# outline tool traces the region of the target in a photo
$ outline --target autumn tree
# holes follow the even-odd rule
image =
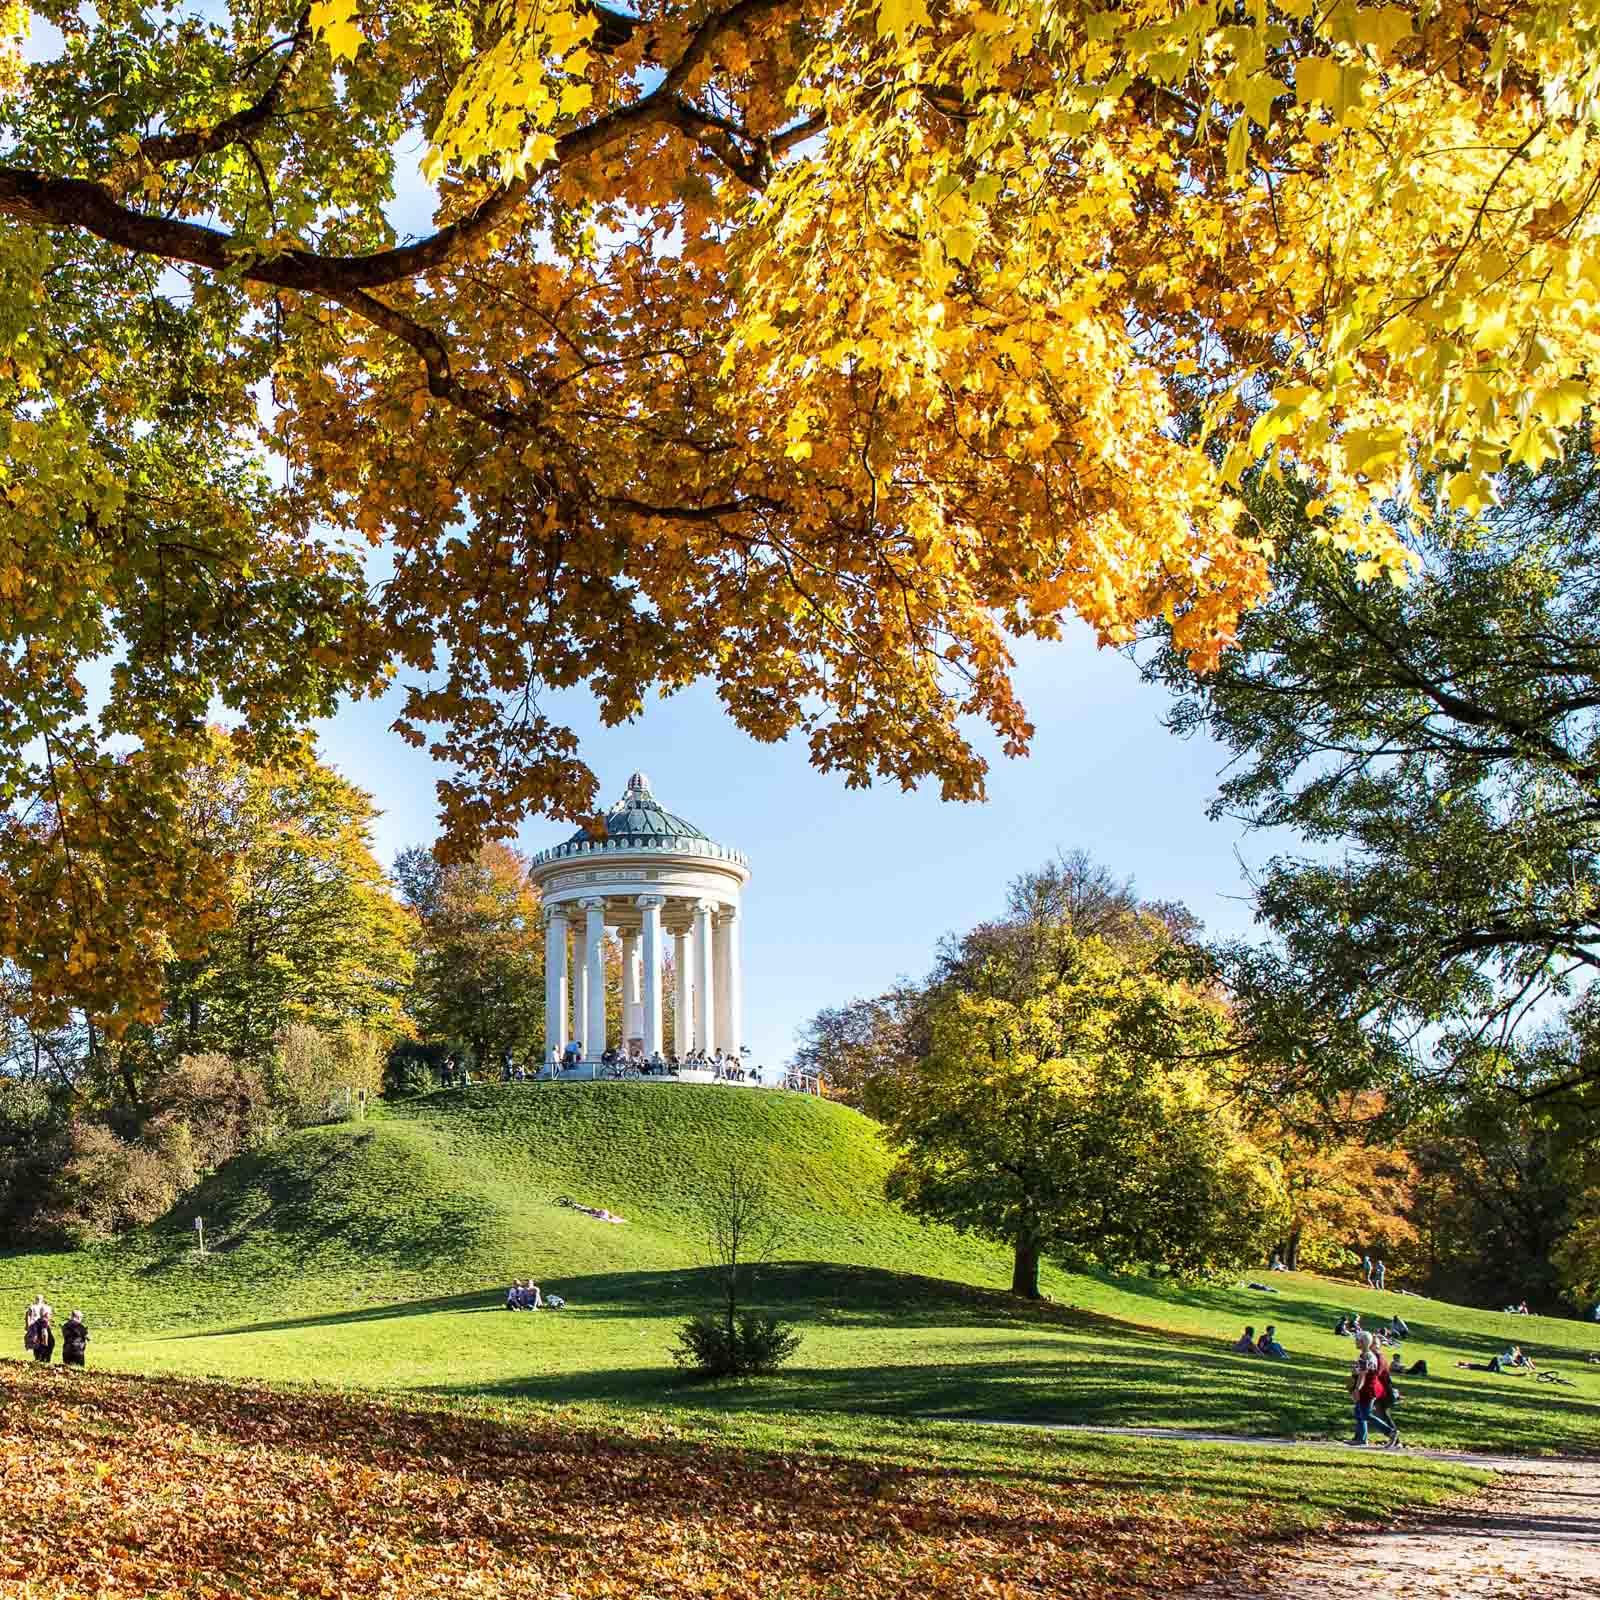
[[[1189,962],[1156,919],[1146,919],[1139,938],[1082,937],[1055,923],[1048,960],[1021,961],[1003,951],[983,955],[970,983],[941,992],[930,1016],[931,1049],[887,1125],[898,1158],[888,1181],[890,1195],[915,1213],[993,1238],[1014,1251],[1013,1293],[1038,1296],[1040,1261],[1049,1256],[1078,1266],[1163,1268],[1188,1277],[1234,1270],[1258,1256],[1281,1227],[1281,1196],[1275,1177],[1218,1098],[1212,1076],[1193,1062],[1217,1049],[1226,1032],[1220,1009],[1196,986]]]
[[[1252,1120],[1247,1128],[1252,1142],[1276,1163],[1286,1199],[1285,1230],[1276,1247],[1289,1270],[1344,1271],[1361,1253],[1384,1257],[1391,1275],[1433,1265],[1420,1245],[1416,1214],[1420,1176],[1414,1156],[1394,1134],[1371,1132],[1382,1111],[1368,1097],[1350,1096],[1329,1108],[1306,1107],[1309,1115],[1298,1119],[1280,1106]]]
[[[302,1022],[329,1034],[348,1024],[388,1039],[404,1029],[402,1006],[411,971],[413,930],[371,849],[371,828],[376,816],[371,797],[304,749],[266,765],[246,765],[218,738],[209,760],[191,771],[182,814],[189,853],[229,862],[228,923],[210,935],[200,958],[171,966],[163,1040],[171,1050],[213,1050],[242,1059],[263,1059],[286,1024]]]
[[[419,923],[416,974],[405,1002],[409,1014],[423,1039],[463,1043],[482,1067],[496,1067],[507,1057],[540,1059],[544,1041],[544,937],[537,894],[528,879],[524,860],[506,845],[486,844],[472,860],[445,865],[429,850],[418,847],[402,851],[395,864],[396,883]]]
[[[1371,578],[1409,565],[1382,505],[1474,507],[1508,458],[1533,466],[1560,450],[1592,390],[1597,23],[1586,8],[1522,0],[1493,15],[1469,5],[1040,0],[648,0],[629,10],[589,0],[229,0],[199,16],[140,0],[8,0],[0,20],[0,654],[0,954],[26,969],[42,1027],[77,1005],[116,1029],[156,1013],[165,959],[193,952],[222,883],[173,853],[171,821],[213,701],[234,710],[258,760],[344,697],[401,677],[400,733],[440,759],[447,851],[462,860],[531,811],[586,817],[596,785],[542,691],[586,685],[608,723],[701,678],[752,738],[805,737],[820,768],[979,796],[985,767],[966,730],[985,722],[1007,754],[1025,751],[1031,730],[1010,678],[1014,638],[1056,639],[1074,615],[1112,642],[1165,615],[1186,658],[1210,666],[1267,587],[1269,545],[1237,494],[1249,466],[1294,461],[1316,482],[1318,527]],[[420,145],[436,214],[421,238],[396,238],[397,151]],[[355,550],[381,546],[382,584],[367,586]]]
[[[792,1065],[826,1083],[828,1095],[880,1119],[886,1118],[926,1052],[927,993],[922,985],[903,980],[881,995],[855,999],[838,1006],[821,1009],[800,1028]]]

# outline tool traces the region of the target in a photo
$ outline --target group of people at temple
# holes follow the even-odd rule
[[[54,1322],[54,1310],[41,1292],[24,1310],[24,1348],[39,1364],[49,1364],[54,1356],[57,1344]],[[74,1309],[61,1330],[62,1365],[82,1367],[86,1364],[86,1348],[90,1335],[81,1310]]]
[[[675,1076],[686,1070],[711,1072],[717,1081],[762,1083],[762,1069],[757,1066],[746,1066],[740,1055],[718,1049],[711,1053],[703,1049],[692,1050],[680,1056],[675,1052],[656,1051],[646,1055],[638,1051],[624,1051],[609,1045],[601,1054],[599,1063],[602,1070],[634,1070],[645,1076]],[[583,1041],[572,1040],[562,1049],[561,1070],[572,1070],[585,1061]]]

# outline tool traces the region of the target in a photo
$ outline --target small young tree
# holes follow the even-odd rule
[[[755,1267],[773,1260],[788,1233],[760,1167],[750,1157],[736,1157],[708,1174],[702,1201],[704,1239],[720,1304],[718,1313],[703,1313],[681,1326],[673,1359],[708,1377],[733,1376],[772,1371],[795,1354],[801,1339],[793,1327],[774,1317],[740,1311],[741,1303],[747,1300]]]

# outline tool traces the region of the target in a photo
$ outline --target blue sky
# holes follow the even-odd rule
[[[745,900],[746,1040],[763,1064],[787,1059],[797,1027],[820,1007],[879,991],[901,974],[921,975],[941,932],[964,929],[1001,908],[1007,882],[1060,850],[1082,848],[1151,897],[1182,899],[1215,933],[1244,933],[1252,920],[1239,856],[1259,865],[1270,845],[1204,815],[1225,752],[1202,738],[1179,740],[1160,726],[1167,696],[1141,684],[1135,666],[1079,628],[1061,645],[1029,647],[1020,655],[1018,681],[1037,729],[1032,756],[1019,762],[994,757],[986,804],[946,805],[934,789],[907,794],[892,786],[855,791],[809,767],[804,742],[757,746],[728,721],[706,685],[651,705],[637,722],[621,729],[601,729],[585,696],[571,692],[550,705],[572,723],[609,805],[637,767],[649,774],[660,802],[751,857],[753,875]],[[388,732],[394,701],[352,705],[320,729],[324,756],[374,795],[383,812],[375,843],[386,864],[404,845],[433,841],[435,764]],[[571,828],[534,820],[523,825],[516,842],[530,852],[559,841]]]

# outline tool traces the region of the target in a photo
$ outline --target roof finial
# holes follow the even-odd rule
[[[641,771],[635,771],[630,777],[627,784],[625,799],[643,798],[651,796],[651,788],[650,781],[647,775]]]

